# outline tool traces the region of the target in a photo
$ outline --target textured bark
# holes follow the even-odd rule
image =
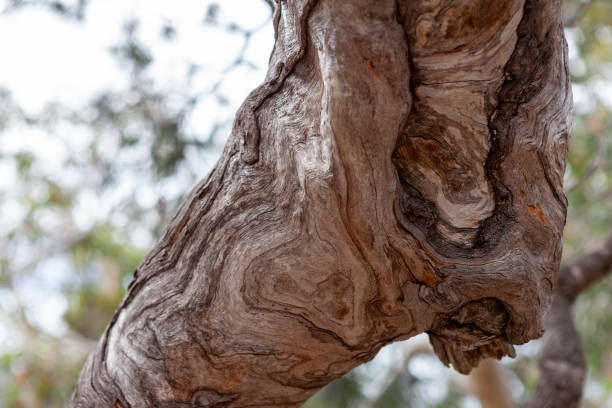
[[[583,387],[586,376],[586,365],[582,343],[574,325],[571,307],[576,297],[591,285],[603,278],[612,271],[612,236],[610,236],[601,249],[586,256],[569,265],[564,265],[559,274],[558,287],[551,309],[546,318],[546,332],[543,338],[541,347],[542,351],[538,364],[540,373],[535,393],[526,408],[553,408],[557,407],[572,408],[578,408],[582,399]]]
[[[191,191],[158,244],[143,261],[98,346],[83,367],[70,407],[246,407],[297,406],[321,387],[374,356],[383,345],[427,331],[440,359],[465,373],[482,358],[514,353],[511,347],[542,335],[542,316],[550,304],[561,253],[561,235],[567,209],[562,184],[572,108],[559,3],[551,0],[456,1],[280,0],[275,11],[276,41],[265,83],[251,93],[237,114],[234,129],[222,156],[212,173]]]

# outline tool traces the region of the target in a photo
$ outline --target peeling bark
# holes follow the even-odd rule
[[[542,335],[542,316],[550,304],[561,253],[561,235],[567,210],[562,184],[571,114],[571,100],[559,0],[455,1],[280,0],[275,11],[276,41],[266,82],[251,93],[237,114],[233,132],[214,171],[191,191],[161,239],[143,261],[98,346],[85,365],[69,407],[296,407],[327,383],[373,357],[383,345],[427,331],[440,360],[466,373],[483,357],[513,355],[513,346]]]

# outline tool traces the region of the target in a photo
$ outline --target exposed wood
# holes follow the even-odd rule
[[[486,0],[381,1],[281,0],[275,9],[276,41],[266,82],[250,95],[238,113],[232,134],[214,171],[191,191],[159,242],[143,261],[97,348],[85,364],[69,407],[248,407],[297,406],[324,385],[374,356],[383,345],[427,331],[439,357],[465,373],[483,357],[513,354],[512,346],[541,336],[543,315],[550,304],[561,253],[561,236],[567,210],[562,184],[571,114],[571,99],[559,2],[547,0]]]

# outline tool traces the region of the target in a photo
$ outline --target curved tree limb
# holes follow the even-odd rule
[[[544,313],[550,304],[561,255],[561,239],[567,204],[562,188],[572,104],[559,0],[421,0],[280,0],[275,11],[276,42],[265,83],[250,94],[237,115],[231,137],[214,171],[189,193],[165,233],[138,268],[126,294],[80,376],[69,407],[295,407],[321,387],[374,356],[383,345],[426,331],[440,359],[466,373],[483,358],[514,353],[511,347],[542,335]]]
[[[572,408],[580,406],[586,374],[586,366],[582,344],[574,324],[571,307],[576,297],[594,283],[608,275],[612,270],[612,234],[605,242],[602,248],[571,263],[562,267],[559,275],[558,286],[551,309],[546,319],[546,331],[541,344],[542,353],[538,365],[540,373],[535,393],[526,407],[530,408],[550,408],[557,407]]]

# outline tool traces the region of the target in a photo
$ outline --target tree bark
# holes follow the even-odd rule
[[[562,188],[571,113],[571,99],[559,1],[543,0],[421,0],[337,1],[327,0],[279,0],[275,13],[276,41],[266,81],[249,95],[237,114],[233,132],[215,169],[190,192],[159,242],[145,258],[96,349],[85,364],[69,407],[247,407],[297,406],[324,385],[374,356],[383,345],[427,331],[439,357],[465,373],[482,358],[513,354],[513,346],[542,335],[542,316],[550,304],[560,258],[566,203]]]

